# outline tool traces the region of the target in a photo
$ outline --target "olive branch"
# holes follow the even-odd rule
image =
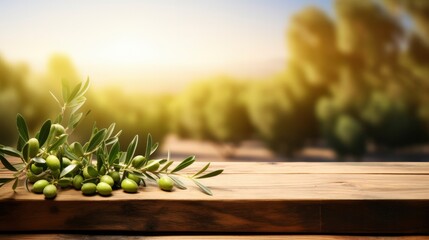
[[[13,173],[13,177],[0,178],[0,187],[9,182],[14,181],[12,188],[14,192],[19,182],[23,178],[28,192],[30,183],[34,183],[32,192],[41,192],[47,184],[54,185],[55,194],[52,194],[52,187],[50,187],[51,194],[46,190],[45,196],[50,198],[56,196],[56,187],[66,188],[73,187],[81,190],[85,193],[93,194],[97,191],[103,195],[109,195],[112,190],[103,183],[103,188],[98,186],[102,181],[114,188],[121,188],[130,193],[120,183],[126,179],[130,179],[146,188],[146,181],[156,182],[162,190],[170,190],[174,186],[180,189],[186,189],[186,186],[181,179],[188,179],[195,183],[205,194],[212,195],[211,190],[200,182],[199,179],[214,177],[222,173],[223,169],[207,172],[210,162],[194,174],[184,174],[180,171],[195,163],[195,156],[188,157],[172,168],[174,161],[170,159],[170,152],[166,158],[154,159],[154,155],[159,146],[158,142],[154,143],[151,134],[147,134],[145,154],[136,156],[136,151],[139,139],[137,134],[128,145],[126,151],[122,151],[119,140],[122,130],[115,132],[116,123],[112,123],[108,128],[98,129],[95,123],[92,128],[91,136],[86,143],[75,142],[69,143],[69,137],[75,129],[90,112],[83,113],[79,111],[86,101],[85,93],[89,90],[89,79],[70,88],[66,81],[62,81],[62,96],[61,100],[51,92],[52,97],[58,104],[60,111],[54,121],[46,120],[32,139],[25,120],[21,114],[17,114],[16,122],[18,133],[18,140],[16,148],[0,145],[0,160],[4,167]],[[97,185],[97,189],[92,191],[83,190],[82,186],[87,183]],[[6,156],[20,158],[20,163],[10,163]]]

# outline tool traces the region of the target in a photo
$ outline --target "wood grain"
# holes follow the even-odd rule
[[[203,240],[217,240],[226,239],[251,240],[255,239],[274,240],[350,240],[422,240],[426,240],[429,236],[362,236],[340,235],[336,236],[330,235],[214,235],[210,236],[206,235],[186,235],[182,236],[178,235],[150,236],[128,235],[95,235],[73,234],[0,234],[0,239],[7,240],[14,240],[18,239],[23,240],[32,240],[61,239],[65,240],[72,239],[82,239],[107,240],[114,239],[137,240],[196,240],[194,239]]]
[[[189,183],[190,187],[186,190],[176,190],[170,193],[161,191],[154,184],[142,189],[136,194],[127,194],[117,189],[111,197],[92,196],[87,198],[74,189],[61,190],[55,200],[44,200],[42,195],[28,193],[22,185],[14,193],[8,185],[0,189],[0,231],[97,231],[158,232],[232,233],[237,232],[260,233],[290,233],[357,234],[429,234],[429,163],[258,163],[234,163],[221,162],[212,164],[213,169],[224,168],[225,173],[215,178],[200,180],[212,189],[214,196],[204,195]],[[205,163],[196,163],[194,168],[202,167]]]

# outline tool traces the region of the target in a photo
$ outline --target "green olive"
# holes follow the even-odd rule
[[[62,169],[63,169],[72,164],[71,160],[65,157],[63,157],[62,160]]]
[[[32,164],[30,168],[30,169],[33,174],[37,175],[43,172],[43,167],[39,167],[34,164]]]
[[[34,138],[32,138],[28,140],[28,154],[30,158],[35,158],[39,151],[39,143],[38,139]]]
[[[115,171],[113,171],[109,173],[109,177],[110,175],[114,181],[114,183],[118,184],[119,182],[120,184],[120,176],[119,172]]]
[[[159,162],[156,162],[155,164],[152,163],[156,160],[149,160],[147,164],[147,166],[151,166],[148,168],[146,169],[149,171],[154,171],[158,170],[158,169],[160,166]],[[153,164],[152,166],[149,165]]]
[[[84,180],[83,176],[79,175],[75,175],[77,176],[74,176],[73,181],[73,186],[76,190],[80,190],[81,189],[83,180]]]
[[[32,189],[34,193],[42,193],[44,189],[48,184],[49,186],[49,182],[47,180],[43,179],[41,180],[39,180],[34,183],[33,188],[34,189]]]
[[[53,155],[49,155],[46,159],[46,163],[49,169],[54,170],[59,170],[60,168],[60,162],[58,158],[56,157],[58,156]]]
[[[100,179],[100,182],[103,182],[109,184],[111,186],[115,185],[114,184],[114,180],[111,176],[107,175],[103,175]]]
[[[162,177],[157,181],[160,188],[161,189],[165,191],[170,191],[172,190],[174,186],[174,182],[173,181],[170,177],[164,176]]]
[[[86,183],[82,185],[81,190],[84,195],[94,195],[96,192],[96,186],[97,188],[96,184],[92,183]]]
[[[131,173],[128,173],[127,178],[134,181],[137,185],[139,185],[141,180],[139,177]]]
[[[136,193],[138,189],[138,186],[136,182],[130,179],[126,178],[121,183],[121,187],[125,192],[132,193]]]
[[[138,155],[134,157],[132,161],[132,166],[135,168],[140,168],[145,160],[145,157],[141,155]]]
[[[99,194],[103,196],[107,196],[111,195],[112,191],[112,186],[105,182],[101,182],[97,184],[96,189]],[[107,176],[106,174],[105,176]]]
[[[43,193],[47,199],[52,199],[56,197],[57,193],[57,189],[55,185],[50,184],[48,185],[43,189]]]
[[[65,130],[63,126],[59,124],[52,124],[51,126],[49,135],[47,141],[48,144],[52,143],[55,138],[56,137],[60,135],[65,133]]]
[[[53,127],[54,129],[55,136],[57,136],[61,135],[65,133],[65,128],[60,124],[52,124],[51,127],[51,131]]]

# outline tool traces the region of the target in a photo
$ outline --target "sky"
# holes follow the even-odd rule
[[[72,60],[83,77],[89,76],[95,85],[120,84],[126,88],[134,89],[169,90],[180,88],[188,82],[210,76],[224,74],[242,78],[255,78],[271,74],[284,67],[288,54],[285,43],[285,32],[289,19],[294,13],[307,6],[314,5],[331,12],[331,0],[234,0],[130,1],[62,1],[28,1],[18,0],[16,1],[0,1],[0,55],[8,61],[28,63],[31,69],[36,72],[42,72],[46,69],[47,61],[52,54],[65,54]]]

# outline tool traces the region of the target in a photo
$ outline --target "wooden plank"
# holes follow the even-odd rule
[[[22,185],[13,193],[9,185],[0,189],[0,231],[34,231],[38,230],[61,231],[97,231],[192,232],[211,232],[215,233],[230,232],[315,233],[332,234],[363,233],[410,234],[429,233],[429,176],[420,170],[412,171],[413,168],[429,168],[429,163],[403,163],[407,171],[400,173],[399,169],[402,164],[393,163],[391,168],[396,174],[382,173],[378,170],[368,174],[368,168],[375,163],[355,167],[347,164],[334,165],[338,173],[334,173],[315,171],[320,167],[296,163],[285,163],[289,168],[300,170],[293,173],[281,173],[277,164],[262,164],[266,172],[259,172],[261,164],[252,164],[240,163],[240,169],[236,163],[223,163],[214,167],[225,166],[225,173],[215,178],[200,180],[213,190],[214,196],[204,195],[194,187],[184,190],[176,190],[171,193],[164,192],[152,185],[140,190],[138,194],[127,194],[119,190],[110,197],[93,196],[89,197],[82,196],[80,192],[70,189],[61,191],[55,200],[44,200],[42,195],[28,193]],[[324,162],[326,170],[333,166]],[[380,169],[388,164],[375,165]],[[343,171],[340,166],[347,169]],[[302,172],[305,168],[309,171]]]
[[[182,236],[178,235],[150,236],[128,235],[120,235],[116,234],[112,235],[95,235],[73,234],[0,234],[0,239],[7,240],[13,240],[17,239],[24,240],[31,240],[62,239],[84,239],[107,240],[111,239],[154,240],[193,240],[197,239],[200,240],[217,240],[226,239],[251,240],[255,239],[274,240],[349,240],[347,239],[356,240],[426,240],[429,236],[363,236],[341,235],[336,236],[330,235],[210,235],[212,236],[204,235],[186,235]]]
[[[189,186],[187,190],[180,190],[176,189],[172,192],[164,192],[160,190],[153,184],[141,189],[139,194],[127,194],[120,190],[114,191],[112,197],[91,196],[91,197],[82,196],[79,191],[68,189],[60,191],[56,199],[58,201],[71,201],[75,200],[84,201],[142,200],[183,200],[206,201],[220,201],[229,200],[233,201],[248,200],[280,200],[284,201],[295,200],[323,201],[328,200],[429,200],[429,175],[390,175],[368,174],[251,174],[223,174],[214,178],[200,180],[213,190],[214,196],[205,195],[190,181],[183,180]],[[23,186],[18,187],[15,193],[11,189],[12,182],[0,189],[0,200],[43,200],[43,195],[28,193]]]
[[[318,173],[325,174],[336,173],[359,174],[363,173],[374,174],[411,174],[415,175],[422,174],[429,174],[429,162],[212,162],[210,169],[225,169],[225,173],[243,173],[262,174],[266,173],[275,174],[282,174],[286,173],[293,174],[307,174]],[[197,171],[205,164],[201,162],[197,162],[187,168],[187,172],[193,172]],[[18,163],[21,161],[16,158],[11,160],[11,162]],[[4,173],[9,172],[5,169],[0,169],[0,173]]]
[[[318,173],[325,174],[336,173],[359,174],[363,173],[374,174],[429,174],[429,164],[425,162],[347,162],[280,162],[214,162],[210,165],[214,168],[220,168],[227,169],[227,173],[250,173],[254,174],[257,170],[259,174],[263,173],[280,174],[286,173],[293,174],[307,174]],[[197,170],[197,167],[192,168]]]

